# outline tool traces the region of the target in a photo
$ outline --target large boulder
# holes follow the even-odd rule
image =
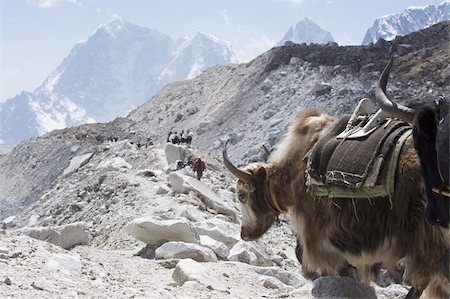
[[[155,251],[155,258],[159,259],[182,258],[180,259],[190,258],[198,262],[204,262],[217,261],[217,258],[214,252],[210,249],[206,247],[199,245],[195,244],[175,241],[165,243],[159,247]]]
[[[240,231],[238,227],[229,222],[220,219],[216,217],[200,222],[194,223],[193,226],[198,235],[205,235],[210,237],[225,244],[230,248],[236,244],[240,239]]]
[[[240,241],[231,248],[229,256],[227,257],[229,261],[237,261],[257,266],[271,266],[275,263],[271,257],[271,253],[269,252],[262,246],[255,242],[250,242]]]
[[[19,229],[15,231],[16,234],[25,235],[31,237],[35,239],[46,241],[53,244],[61,247],[65,249],[69,249],[77,245],[83,245],[88,244],[90,240],[90,236],[87,230],[86,224],[83,222],[76,222],[71,224],[59,226],[51,227],[27,227]]]
[[[221,214],[228,216],[235,222],[238,223],[238,213],[235,207],[230,205],[227,201],[222,198],[210,188],[205,184],[198,180],[187,176],[183,176],[184,180],[184,185],[188,187],[191,190],[195,191],[206,206],[216,211]]]
[[[161,220],[143,217],[134,220],[125,226],[124,230],[137,239],[149,245],[158,245],[168,241],[180,241],[199,244],[199,236],[186,219],[165,220]]]
[[[97,165],[97,169],[114,170],[115,170],[121,171],[120,170],[132,169],[132,165],[125,161],[123,158],[119,157],[114,157],[114,158],[104,161],[100,162],[98,166]]]
[[[187,193],[191,191],[195,192],[207,207],[219,213],[230,217],[232,221],[238,223],[238,211],[236,206],[233,202],[232,194],[227,191],[221,191],[223,198],[213,191],[209,186],[194,178],[184,174],[180,171],[171,172],[168,177],[169,182],[173,191],[177,193]]]
[[[185,176],[177,172],[171,172],[168,177],[168,180],[171,187],[174,192],[179,193],[188,193],[189,189],[189,188],[185,183]]]
[[[70,163],[68,167],[64,170],[63,175],[63,176],[67,176],[75,172],[80,168],[88,163],[90,159],[94,156],[94,153],[89,153],[82,155],[73,157],[70,161]]]
[[[185,283],[194,281],[206,287],[211,290],[216,290],[222,292],[229,292],[220,282],[220,280],[212,279],[210,274],[205,266],[191,259],[184,259],[179,261],[173,272],[172,277],[177,284],[182,285]]]
[[[185,161],[190,158],[194,157],[193,156],[192,152],[188,149],[186,147],[177,145],[170,143],[168,143],[165,149],[165,153],[167,162],[169,165],[173,163],[178,160]]]
[[[262,275],[267,276],[273,277],[282,282],[283,284],[295,287],[297,288],[302,286],[306,284],[307,283],[306,279],[299,275],[297,275],[291,271],[287,271],[279,268],[277,267],[255,267],[255,272]]]
[[[230,251],[227,246],[223,243],[212,238],[208,236],[202,235],[200,235],[200,244],[211,249],[218,256],[223,259],[227,258],[230,252]]]
[[[376,299],[377,297],[375,291],[372,287],[356,281],[348,277],[336,277],[324,276],[314,280],[314,286],[311,293],[316,298],[330,299],[347,298],[359,298]]]
[[[47,268],[53,270],[60,272],[66,275],[72,275],[81,276],[82,270],[82,262],[78,257],[67,254],[60,253],[62,254],[53,254],[48,258],[47,263]]]

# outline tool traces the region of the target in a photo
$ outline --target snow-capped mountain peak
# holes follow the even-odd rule
[[[409,7],[401,13],[385,15],[380,18],[375,20],[373,24],[367,31],[362,44],[365,45],[372,42],[374,43],[380,38],[387,40],[391,40],[398,36],[402,36],[431,26],[442,21],[449,20],[450,18],[450,1],[446,0],[437,6],[432,5],[422,6],[413,6]]]
[[[315,23],[315,22],[310,19],[305,17],[294,25],[290,27],[286,33],[283,38],[276,46],[282,46],[286,41],[290,41],[296,43],[313,43],[324,44],[330,42],[335,42],[330,32],[324,30]]]
[[[179,45],[169,36],[156,30],[132,24],[121,18],[117,17],[98,27],[87,39],[76,44],[68,55],[34,92],[26,92],[6,101],[0,112],[0,139],[11,144],[16,144],[24,138],[40,135],[51,130],[93,122],[105,122],[126,114],[146,101],[164,85],[175,80],[183,80],[195,77],[208,67],[218,64],[225,64],[238,62],[229,46],[210,34],[200,31],[188,37]]]
[[[208,66],[212,66],[216,64],[237,63],[238,61],[229,44],[220,40],[211,34],[202,31],[198,31],[195,33],[185,38],[179,45],[172,60],[158,77],[160,84],[165,84],[170,81],[178,81],[184,79],[192,79],[201,73]]]

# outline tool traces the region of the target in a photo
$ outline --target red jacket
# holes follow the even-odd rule
[[[200,171],[202,172],[206,169],[206,165],[204,161],[201,160],[201,167],[199,167],[198,159],[196,160],[195,160],[193,168],[194,172],[196,171]]]

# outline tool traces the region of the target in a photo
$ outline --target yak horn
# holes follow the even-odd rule
[[[228,140],[225,144],[223,151],[223,157],[224,163],[227,169],[235,176],[242,181],[248,184],[251,183],[252,177],[252,176],[249,172],[238,169],[235,165],[234,166],[230,160],[229,160],[226,149],[228,142]]]
[[[375,97],[378,104],[382,110],[391,116],[398,118],[410,123],[414,120],[415,110],[395,103],[390,100],[386,95],[386,86],[388,81],[389,75],[393,62],[393,56],[391,56],[390,60],[384,69],[380,77],[376,91]]]

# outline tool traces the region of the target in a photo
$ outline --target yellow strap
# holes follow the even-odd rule
[[[278,213],[285,213],[286,211],[282,209],[278,203],[273,187],[272,181],[269,178],[269,191],[270,189],[271,200],[276,209]]]

